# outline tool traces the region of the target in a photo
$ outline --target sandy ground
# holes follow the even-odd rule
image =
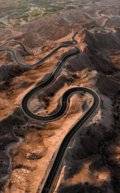
[[[120,175],[115,172],[119,170],[120,159],[119,136],[119,120],[117,123],[114,113],[119,119],[118,112],[119,101],[115,97],[119,98],[119,86],[120,73],[119,75],[120,41],[119,18],[118,8],[113,8],[110,6],[106,9],[103,8],[97,12],[99,5],[93,9],[88,7],[82,17],[79,9],[74,10],[70,16],[70,11],[62,12],[56,17],[53,16],[49,18],[49,22],[45,19],[32,22],[22,27],[19,32],[14,29],[7,29],[0,31],[1,35],[3,34],[4,40],[12,36],[21,41],[34,53],[30,56],[23,56],[26,63],[32,64],[64,40],[69,40],[71,36],[71,25],[74,31],[77,29],[79,33],[77,37],[79,47],[81,51],[79,57],[72,58],[65,66],[60,75],[56,83],[56,88],[54,85],[44,92],[47,94],[53,93],[49,105],[42,113],[51,112],[56,106],[59,99],[66,90],[74,86],[83,86],[95,89],[99,94],[102,100],[100,108],[96,115],[83,129],[75,138],[71,143],[65,158],[64,166],[62,172],[61,179],[59,183],[57,192],[61,193],[76,192],[77,191],[85,193],[89,190],[93,192],[101,191],[103,193],[119,193],[118,189],[120,182]],[[26,72],[10,80],[9,86],[2,81],[0,88],[0,115],[1,137],[12,131],[13,126],[10,121],[15,119],[17,129],[15,130],[18,137],[21,131],[22,135],[22,139],[19,145],[11,151],[12,165],[12,170],[5,186],[4,193],[36,193],[50,164],[52,157],[58,148],[63,138],[72,126],[85,112],[83,106],[87,101],[88,107],[92,101],[90,96],[83,97],[74,95],[71,100],[69,111],[58,121],[45,125],[28,120],[23,124],[17,124],[18,119],[22,119],[23,113],[20,112],[20,117],[16,117],[16,108],[20,108],[22,98],[36,83],[40,81],[45,74],[51,72],[57,62],[60,58],[62,54],[70,49],[66,48],[59,51],[39,68],[33,71]],[[1,66],[4,64],[9,64],[13,63],[10,58],[9,54],[0,53]],[[38,97],[35,97],[32,108],[40,105]],[[21,55],[21,50],[19,46],[10,46],[16,49]],[[116,1],[116,7],[120,3]],[[106,143],[104,147],[100,144]],[[113,140],[109,137],[113,135]],[[106,160],[103,164],[101,160]],[[117,180],[117,185],[113,182]],[[118,133],[116,137],[114,132]],[[1,36],[1,43],[3,42]],[[104,158],[100,156],[104,155]]]

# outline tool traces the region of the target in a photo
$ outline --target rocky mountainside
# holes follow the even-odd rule
[[[10,53],[4,51],[0,52],[0,58],[1,62],[0,67],[0,141],[0,186],[1,192],[8,193],[36,193],[43,179],[51,159],[53,155],[58,148],[63,138],[70,129],[73,124],[85,113],[92,101],[91,97],[87,95],[83,96],[76,95],[71,98],[70,105],[67,113],[60,119],[54,122],[48,124],[44,124],[29,118],[23,113],[21,106],[21,102],[26,93],[34,87],[53,70],[56,64],[60,59],[62,55],[69,52],[74,46],[61,49],[40,66],[35,68],[31,68],[38,59],[43,57],[62,42],[71,39],[73,31],[79,31],[76,37],[77,45],[81,52],[68,60],[63,67],[61,72],[56,81],[41,93],[39,92],[34,96],[30,102],[30,106],[31,110],[39,114],[45,114],[54,110],[57,105],[59,99],[67,89],[76,86],[83,86],[96,90],[101,99],[100,109],[96,115],[84,125],[72,140],[65,156],[59,182],[56,188],[57,193],[83,192],[98,193],[120,193],[120,147],[119,112],[120,84],[120,41],[119,2],[115,1],[115,7],[110,6],[103,8],[98,5],[93,8],[82,9],[78,8],[70,10],[26,24],[19,29],[8,28],[0,29],[0,38],[1,44],[8,40],[8,44],[4,46],[17,51],[16,54],[22,64],[16,63]],[[23,43],[25,47],[18,44],[18,42],[12,42],[10,38]]]

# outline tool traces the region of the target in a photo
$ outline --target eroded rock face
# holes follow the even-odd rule
[[[102,17],[109,14],[117,15],[113,8],[104,9],[104,6],[102,11],[97,15],[97,8],[93,10],[87,9],[89,15],[83,14],[83,10],[76,9],[72,11],[71,15],[69,10],[65,13],[61,12],[57,17],[52,16],[49,20],[45,19],[31,23],[21,28],[21,33],[15,32],[5,34],[5,39],[13,34],[17,40],[24,42],[32,51],[34,55],[26,55],[19,53],[20,58],[30,65],[35,63],[39,57],[41,58],[48,52],[63,41],[69,40],[71,36],[71,27],[79,32],[76,38],[78,42],[77,46],[81,52],[68,60],[62,68],[62,70],[55,82],[49,88],[37,93],[30,103],[31,109],[40,114],[45,114],[53,111],[56,107],[60,98],[67,89],[76,86],[82,86],[94,89],[98,92],[101,98],[101,103],[99,111],[94,118],[90,121],[78,132],[68,148],[64,163],[65,167],[57,192],[61,193],[80,192],[84,193],[88,192],[113,193],[119,193],[120,178],[119,174],[120,162],[120,152],[119,119],[119,94],[120,86],[119,82],[120,76],[119,70],[120,48],[120,31],[117,23],[113,17],[105,23],[103,29]],[[45,172],[54,152],[55,152],[65,135],[78,118],[84,113],[91,103],[90,96],[83,97],[78,95],[73,97],[70,102],[70,109],[61,119],[52,123],[46,124],[37,121],[33,121],[24,114],[21,108],[21,101],[24,95],[34,86],[40,84],[41,79],[47,77],[61,57],[61,55],[67,52],[73,48],[73,46],[68,48],[63,48],[57,52],[39,68],[33,69],[27,69],[27,73],[19,64],[14,64],[10,57],[0,53],[2,63],[7,62],[6,66],[0,65],[1,80],[0,85],[1,98],[0,101],[0,114],[1,118],[0,125],[0,136],[1,140],[0,147],[0,184],[1,192],[10,193],[18,192],[23,193],[27,192],[32,193],[36,192],[44,176]],[[12,162],[9,161],[11,156]],[[4,74],[4,68],[6,69]],[[92,26],[94,23],[95,27]]]

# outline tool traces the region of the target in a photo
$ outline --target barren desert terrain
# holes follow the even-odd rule
[[[44,122],[31,118],[25,114],[22,108],[22,101],[25,95],[32,89],[36,87],[53,72],[61,58],[78,48],[79,53],[67,59],[62,67],[60,72],[53,82],[48,87],[37,91],[29,102],[30,111],[36,115],[45,116],[55,110],[60,100],[60,99],[67,90],[74,87],[84,87],[94,90],[100,96],[100,105],[95,113],[76,133],[67,147],[59,175],[59,179],[54,191],[58,193],[120,193],[120,118],[119,114],[120,106],[120,12],[120,2],[108,0],[94,1],[77,1],[61,2],[61,8],[58,1],[52,3],[59,7],[50,13],[44,9],[46,13],[44,17],[39,14],[33,16],[25,22],[20,22],[16,24],[16,17],[12,24],[9,19],[3,21],[3,16],[1,11],[2,22],[0,26],[0,85],[0,193],[38,193],[45,177],[48,172],[63,139],[77,121],[80,120],[93,103],[93,98],[88,94],[83,95],[76,93],[70,99],[67,110],[60,118],[50,122]],[[78,32],[75,38],[77,44],[64,47],[58,50],[40,65],[35,66],[36,62],[44,57],[63,42],[70,41],[75,32]],[[8,0],[4,3],[1,2],[0,9],[4,11],[18,9],[20,1],[17,1],[16,5],[10,7]],[[37,2],[37,10],[41,4]],[[9,51],[14,49],[15,55]],[[41,8],[45,8],[44,3]]]

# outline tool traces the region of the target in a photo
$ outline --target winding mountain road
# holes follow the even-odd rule
[[[68,107],[71,96],[72,96],[77,93],[83,94],[87,93],[91,95],[93,98],[93,103],[91,107],[88,110],[83,117],[79,119],[77,123],[72,127],[63,140],[55,157],[53,163],[53,165],[51,166],[47,176],[46,176],[44,181],[40,187],[37,193],[53,193],[55,187],[58,179],[58,174],[61,167],[62,161],[67,147],[70,141],[75,134],[83,125],[90,117],[94,115],[98,108],[100,103],[100,99],[97,93],[91,89],[83,87],[73,87],[69,89],[64,93],[59,102],[59,103],[54,111],[46,116],[40,116],[30,111],[29,106],[29,102],[32,96],[38,91],[42,90],[55,82],[56,79],[60,73],[64,64],[67,60],[67,59],[76,55],[79,54],[80,50],[79,49],[75,47],[75,48],[64,54],[54,69],[49,75],[47,78],[45,77],[41,80],[40,84],[27,93],[24,97],[22,101],[22,108],[25,114],[29,117],[35,120],[40,120],[38,121],[49,123],[47,122],[53,121],[59,118],[64,115]]]
[[[13,39],[10,39],[4,43],[0,45],[0,52],[6,52],[10,54],[13,61],[19,65],[22,66],[28,67],[28,69],[35,69],[42,65],[45,61],[49,58],[59,50],[62,48],[65,48],[71,46],[75,46],[77,44],[77,40],[75,38],[78,33],[79,32],[75,32],[72,37],[71,40],[62,42],[57,47],[52,50],[41,59],[39,60],[35,63],[31,65],[32,64],[26,64],[26,63],[21,61],[18,55],[15,50],[11,49],[5,46],[10,43],[14,43],[19,44],[28,55],[31,55],[31,53],[26,46],[22,43]]]
[[[65,92],[61,100],[60,107],[55,113],[56,114],[52,115],[53,117],[53,118],[57,116],[59,117],[60,115],[64,113],[68,105],[68,102],[71,96],[78,92],[82,94],[85,93],[89,93],[94,98],[93,103],[89,110],[88,110],[82,118],[80,118],[78,122],[72,127],[63,140],[60,146],[56,156],[54,162],[46,179],[42,186],[38,191],[38,193],[53,193],[53,191],[57,183],[58,175],[59,171],[61,167],[60,167],[62,163],[63,158],[66,150],[68,146],[70,141],[78,130],[80,130],[80,129],[83,125],[90,117],[94,115],[98,108],[100,103],[100,99],[97,93],[94,91],[88,88],[80,87],[73,87]]]

